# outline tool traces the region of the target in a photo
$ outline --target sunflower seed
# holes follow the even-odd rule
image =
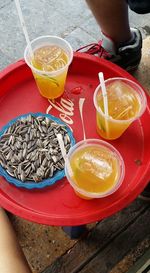
[[[3,153],[5,154],[8,154],[9,150],[10,152],[10,148],[11,147],[7,146],[3,149]]]
[[[31,167],[33,172],[37,171],[36,170],[36,168],[34,164],[32,162]]]
[[[22,154],[23,158],[25,158],[27,154],[27,148],[24,149]]]
[[[11,176],[14,176],[14,172],[11,172],[7,169],[6,169],[8,174]]]
[[[52,171],[48,168],[47,168],[44,175],[46,179],[47,178],[48,178],[50,174],[50,171]]]
[[[46,156],[47,160],[50,160],[51,158],[50,154],[46,153]]]
[[[62,162],[58,162],[56,165],[57,168],[61,170],[64,169],[64,164]]]
[[[54,167],[52,165],[51,167],[49,176],[52,177],[54,172]]]
[[[56,156],[54,154],[52,157],[53,162],[56,163],[58,160]]]
[[[30,175],[31,171],[31,170],[32,169],[30,165],[25,171],[26,178]]]
[[[47,158],[45,157],[42,162],[42,166],[47,166]]]
[[[11,159],[13,155],[13,151],[11,149],[7,155],[7,160],[10,160]]]

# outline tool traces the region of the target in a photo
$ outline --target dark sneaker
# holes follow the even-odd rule
[[[146,185],[146,187],[142,193],[138,196],[139,198],[145,201],[149,201],[150,203],[150,181],[147,187]]]
[[[100,57],[108,60],[118,65],[124,69],[128,71],[131,71],[136,70],[140,62],[141,58],[142,41],[142,37],[141,33],[138,29],[132,28],[131,29],[132,34],[133,32],[134,37],[133,41],[129,44],[121,46],[120,47],[116,49],[115,43],[108,37],[103,34],[103,39],[96,44],[97,43],[91,44],[90,44],[79,49],[76,51],[81,51],[89,54],[96,55]]]

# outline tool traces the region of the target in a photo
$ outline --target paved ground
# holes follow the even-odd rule
[[[74,49],[86,44],[96,41],[100,39],[100,31],[90,11],[87,7],[85,1],[81,0],[63,0],[31,0],[29,1],[21,0],[22,9],[27,26],[29,34],[31,40],[38,36],[47,34],[58,35],[68,40]],[[16,217],[12,216],[12,220],[18,235],[19,240],[31,266],[34,273],[38,273],[43,269],[57,257],[66,251],[67,251],[74,245],[75,241],[70,241],[60,228],[56,227],[48,227],[34,224]],[[20,25],[16,10],[14,1],[10,0],[0,0],[0,69],[4,69],[9,64],[23,57],[23,54],[26,44]],[[150,45],[150,36],[149,15],[137,15],[130,11],[130,18],[131,26],[135,26],[141,29],[144,41],[142,61],[138,71],[135,75],[139,80],[149,91],[150,89],[150,83],[148,82],[150,78],[150,58],[148,58]]]
[[[98,40],[100,37],[100,31],[93,17],[84,0],[64,0],[66,1],[58,0],[32,0],[28,1],[24,0],[21,0],[21,5],[26,24],[28,29],[29,35],[31,40],[38,36],[48,34],[59,35],[66,38],[70,42],[74,49],[76,49],[82,45]],[[26,43],[22,31],[16,9],[14,1],[10,0],[0,0],[0,61],[0,69],[2,69],[10,63],[15,61],[18,59],[23,57],[24,47],[25,49]],[[149,18],[149,14],[145,15],[138,15],[130,11],[130,16],[131,26],[135,26],[140,28],[142,32],[144,38],[150,33]]]

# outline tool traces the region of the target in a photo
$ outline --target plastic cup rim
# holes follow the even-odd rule
[[[67,179],[72,187],[76,191],[80,194],[86,197],[96,198],[100,198],[108,196],[115,192],[121,185],[123,181],[125,174],[125,166],[124,161],[121,155],[117,149],[111,144],[106,141],[99,139],[88,139],[84,140],[81,140],[71,147],[67,155],[67,157],[68,159],[73,152],[75,148],[87,142],[87,143],[92,141],[97,143],[102,144],[102,146],[107,148],[109,149],[117,155],[118,161],[118,166],[120,167],[119,172],[119,177],[117,183],[109,190],[102,193],[96,194],[98,193],[90,193],[80,188],[75,184],[73,183],[68,173],[67,167],[65,161],[65,171]]]
[[[44,36],[40,36],[36,38],[31,41],[31,48],[33,43],[39,40],[42,40],[44,38],[52,38],[56,39],[55,38],[62,41],[66,43],[70,51],[70,58],[66,65],[60,69],[55,71],[45,71],[39,70],[33,66],[32,65],[28,60],[27,57],[29,49],[28,44],[26,47],[24,51],[24,58],[26,63],[31,69],[32,70],[37,73],[43,75],[41,74],[52,75],[59,74],[65,70],[67,68],[68,68],[72,61],[73,57],[73,50],[70,44],[69,43],[69,42],[62,38],[58,36],[50,35],[42,35]],[[33,51],[34,53],[34,50]]]
[[[136,120],[141,117],[144,112],[145,112],[147,103],[147,99],[143,89],[140,85],[132,80],[131,80],[127,78],[119,77],[115,77],[113,78],[109,78],[104,82],[106,83],[112,80],[121,80],[129,82],[136,86],[140,91],[140,95],[137,90],[138,97],[140,98],[140,109],[136,117],[131,118],[129,119],[123,120],[115,119],[109,116],[105,116],[105,115],[99,106],[99,109],[97,106],[96,97],[99,90],[101,86],[101,84],[99,84],[96,88],[94,92],[93,99],[94,104],[96,111],[102,115],[106,120],[110,120],[117,123],[125,123],[129,122],[130,123]],[[144,101],[141,104],[141,98],[142,96]]]

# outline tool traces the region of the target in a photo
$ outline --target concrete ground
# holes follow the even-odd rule
[[[85,0],[64,0],[66,1],[58,0],[29,0],[31,1],[20,0],[22,10],[29,34],[30,40],[42,35],[58,35],[68,40],[74,49],[76,49],[86,44],[99,40],[101,36],[99,28],[96,22],[86,4]],[[11,63],[23,57],[24,50],[26,45],[26,42],[21,28],[14,1],[12,0],[0,0],[0,61],[0,69],[2,69]],[[138,15],[131,11],[130,12],[130,19],[131,27],[134,26],[138,27],[141,31],[144,39],[150,34],[149,14],[143,15]]]
[[[39,36],[49,34],[61,36],[70,42],[74,50],[86,44],[99,40],[101,36],[99,28],[96,22],[86,4],[84,0],[67,0],[63,1],[59,0],[31,0],[29,1],[21,0],[21,5],[28,31],[31,40]],[[42,270],[59,256],[70,249],[75,244],[75,240],[71,241],[59,227],[49,227],[29,222],[18,217],[11,215],[12,222],[17,232],[18,237],[22,247],[34,273],[38,273]],[[23,54],[26,43],[21,28],[16,10],[14,1],[10,0],[0,0],[0,68],[1,70],[11,63],[23,57]],[[141,63],[138,70],[135,74],[135,76],[144,87],[150,92],[150,36],[149,14],[145,15],[138,15],[130,11],[130,20],[131,26],[136,26],[141,30],[144,42],[143,45],[143,54]],[[123,271],[114,271],[118,273]]]

